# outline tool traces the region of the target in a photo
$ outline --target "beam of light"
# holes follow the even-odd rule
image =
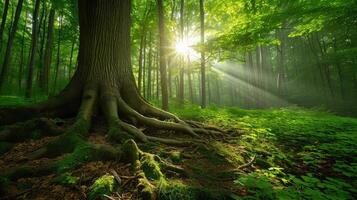
[[[231,62],[225,62],[223,63],[217,63],[213,65],[212,70],[224,76],[227,81],[233,83],[233,85],[237,87],[237,89],[241,90],[240,92],[243,96],[245,98],[253,102],[259,102],[259,98],[258,100],[256,96],[260,96],[265,101],[267,105],[288,105],[289,102],[268,91],[251,84],[245,79],[249,76],[249,72],[241,65]],[[269,81],[272,77],[267,77]]]
[[[199,37],[192,34],[190,37],[186,37],[182,39],[176,41],[175,46],[174,48],[177,55],[179,56],[183,56],[183,58],[188,58],[192,61],[196,61],[200,59],[200,55],[199,54],[194,48],[199,42]]]

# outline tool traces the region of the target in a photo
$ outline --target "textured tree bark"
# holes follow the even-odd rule
[[[38,17],[40,4],[40,0],[36,0],[35,3],[33,15],[32,33],[32,37],[31,54],[28,69],[28,75],[27,79],[26,90],[25,94],[26,98],[31,98],[32,94],[33,73],[35,62],[36,51],[37,47],[38,35],[38,27],[39,29],[38,21]]]
[[[13,44],[15,37],[17,29],[19,19],[20,19],[21,12],[23,4],[23,0],[19,0],[16,9],[15,18],[12,27],[11,32],[9,35],[8,41],[6,49],[5,56],[2,67],[0,75],[0,92],[2,92],[3,86],[8,73],[9,67],[12,51]]]
[[[56,97],[51,98],[45,102],[28,106],[0,109],[0,126],[39,117],[71,117],[76,116],[76,121],[69,129],[56,140],[52,141],[29,155],[28,159],[36,159],[42,157],[55,157],[67,153],[75,153],[76,148],[89,143],[84,139],[88,137],[94,115],[105,118],[109,128],[108,134],[109,138],[132,138],[142,142],[153,141],[173,145],[191,145],[192,141],[161,138],[144,134],[137,126],[143,125],[158,129],[170,130],[190,135],[197,139],[199,133],[210,134],[210,130],[196,125],[192,127],[171,113],[153,107],[142,98],[137,88],[131,66],[130,14],[131,0],[79,0],[79,23],[80,27],[78,68],[67,87]]]

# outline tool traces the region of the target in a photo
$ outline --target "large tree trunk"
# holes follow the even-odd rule
[[[8,74],[9,67],[12,51],[13,44],[15,37],[17,29],[18,22],[20,18],[23,2],[23,0],[19,0],[17,5],[14,22],[13,23],[10,35],[9,36],[6,51],[4,60],[0,75],[0,92],[2,92],[3,86],[6,78]]]
[[[32,34],[31,56],[30,59],[28,69],[28,74],[26,87],[26,91],[25,95],[28,99],[29,98],[32,96],[32,91],[33,75],[33,71],[35,63],[35,59],[37,46],[38,37],[37,39],[38,33],[38,16],[40,4],[40,0],[36,0],[35,2],[33,15]]]
[[[56,97],[52,98],[45,102],[33,105],[14,108],[0,109],[0,125],[12,123],[20,120],[24,121],[36,117],[72,117],[77,114],[75,123],[62,135],[57,139],[50,142],[42,148],[32,153],[28,158],[33,159],[44,157],[55,157],[67,153],[75,154],[77,148],[94,147],[86,141],[92,123],[92,119],[95,114],[99,117],[104,117],[109,127],[108,136],[121,141],[126,138],[130,138],[143,142],[151,141],[174,145],[192,145],[191,141],[178,140],[151,136],[143,133],[137,126],[142,125],[158,129],[170,130],[191,135],[197,138],[199,133],[211,135],[217,133],[203,128],[198,124],[194,124],[194,128],[174,115],[154,107],[145,101],[139,93],[134,78],[131,65],[130,22],[130,0],[79,0],[79,22],[80,26],[79,59],[78,67],[68,86]],[[102,148],[95,144],[95,148],[88,156],[95,157],[99,159],[108,158],[107,152],[111,154],[110,158],[121,158],[125,152],[130,151],[130,155],[138,153],[124,147],[123,152],[113,147]],[[17,178],[31,174],[20,170]],[[45,174],[52,172],[46,168]],[[58,170],[55,165],[51,170]],[[136,156],[134,162],[138,161]]]

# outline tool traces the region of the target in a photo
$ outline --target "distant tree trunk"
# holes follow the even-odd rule
[[[72,66],[73,58],[74,48],[77,41],[77,38],[74,38],[72,42],[70,57],[68,69],[68,78],[70,81],[72,74]]]
[[[147,58],[147,49],[146,51],[147,45],[147,39],[145,36],[145,39],[143,51],[144,51],[143,55],[143,59],[142,76],[142,94],[145,99],[146,97],[146,74]]]
[[[259,44],[256,48],[256,62],[255,77],[255,85],[257,89],[256,92],[257,105],[258,107],[262,107],[262,90],[263,92],[262,85],[262,49],[260,45]]]
[[[200,21],[201,39],[201,107],[204,108],[206,107],[206,90],[205,85],[206,80],[205,63],[205,49],[204,45],[205,39],[205,28],[204,7],[204,0],[200,0]]]
[[[175,59],[174,50],[170,49],[167,49],[168,53],[167,57],[168,69],[168,75],[167,79],[168,83],[168,97],[172,98],[173,97],[172,86],[172,66],[176,65],[175,64]],[[174,14],[176,10],[177,5],[176,4],[176,0],[173,0],[172,3],[171,9],[170,20],[173,21],[174,19]]]
[[[218,77],[216,76],[215,80],[216,88],[216,104],[219,106],[221,103],[221,97],[220,86]]]
[[[138,82],[137,80],[138,89],[139,93],[141,93],[142,83],[142,76],[143,60],[144,45],[145,39],[145,34],[146,34],[143,29],[143,31],[141,35],[140,40],[139,57],[139,61],[138,68],[139,66],[138,72],[139,70],[138,75]]]
[[[244,95],[246,95],[248,100],[246,105],[248,108],[252,108],[255,103],[254,101],[253,94],[254,90],[253,83],[254,85],[253,71],[254,73],[253,66],[253,56],[251,51],[250,50],[247,54],[247,65],[246,67],[249,74],[247,77],[247,83],[248,81],[247,89],[247,93]],[[232,94],[234,94],[233,91]]]
[[[3,32],[5,27],[7,15],[8,14],[9,0],[5,0],[3,13],[2,18],[1,24],[0,27],[0,53],[2,48],[2,44]]]
[[[153,57],[152,52],[152,34],[150,31],[149,36],[149,49],[148,62],[147,79],[147,99],[150,100],[151,100],[151,88],[152,82],[151,84],[152,80],[152,55]]]
[[[277,82],[276,86],[278,93],[280,97],[284,97],[285,95],[285,69],[284,62],[285,56],[284,52],[285,44],[285,39],[284,35],[283,30],[278,30],[277,36],[278,34],[278,38],[281,42],[280,41],[280,45],[277,46],[277,67],[277,79],[276,77]]]
[[[55,15],[55,9],[52,7],[50,11],[49,19],[48,22],[47,37],[46,42],[45,53],[43,62],[43,66],[41,79],[40,83],[41,82],[40,86],[42,90],[45,94],[48,94],[49,92],[49,83],[50,69],[52,57],[52,49],[53,31]]]
[[[201,78],[201,77],[199,73],[197,73],[197,81],[198,87],[199,101],[201,104],[201,99],[200,99],[202,96],[201,83],[202,85]]]
[[[156,62],[156,100],[159,100],[159,58],[158,51],[156,57],[157,57]]]
[[[212,99],[211,83],[211,77],[212,79],[210,72],[207,77],[207,84],[208,98],[208,105],[211,105]]]
[[[322,93],[323,97],[323,101],[327,102],[328,100],[328,98],[326,88],[327,83],[326,82],[325,77],[322,70],[322,66],[321,66],[318,54],[315,52],[317,51],[314,44],[313,43],[311,36],[308,35],[307,38],[307,45],[308,45],[310,50],[312,55],[314,55],[316,63],[316,70],[318,70],[320,78],[320,87],[318,88]],[[311,61],[313,61],[312,57],[311,56]]]
[[[35,63],[36,52],[37,48],[38,34],[38,16],[40,4],[40,0],[36,0],[33,14],[32,35],[31,55],[28,68],[28,73],[25,96],[27,97],[25,98],[31,98],[32,94],[33,73],[33,71]]]
[[[164,17],[165,17],[164,11],[163,0],[157,0],[158,5],[159,21],[159,27],[160,47],[160,75],[161,85],[162,105],[162,109],[167,111],[169,109],[168,104],[168,98],[167,81],[166,60],[167,60],[166,49],[165,50],[167,41],[166,40],[165,25],[165,21]]]
[[[57,58],[55,72],[54,83],[54,87],[53,92],[55,93],[57,89],[58,80],[60,72],[60,49],[61,43],[62,29],[63,15],[61,14],[59,18],[59,26],[58,33],[57,50]]]
[[[13,23],[10,35],[9,36],[5,54],[5,56],[2,67],[0,75],[0,92],[4,91],[3,90],[3,86],[6,78],[8,74],[9,67],[12,51],[13,44],[17,30],[18,22],[20,18],[23,2],[23,0],[19,0],[17,5],[14,22]]]
[[[43,61],[44,50],[46,35],[46,31],[47,13],[47,7],[45,3],[46,2],[43,2],[41,15],[39,23],[39,27],[38,32],[40,39],[40,46],[38,50],[39,52],[39,60],[40,62],[38,63],[37,78],[36,76],[39,85],[41,84],[41,80],[43,64],[42,59]],[[41,33],[41,29],[42,31],[42,36]]]
[[[25,20],[24,20],[25,22],[22,35],[21,44],[20,61],[19,68],[18,81],[19,91],[21,91],[22,87],[22,80],[24,65],[24,59],[25,43],[25,36],[27,24],[27,11],[25,14]]]
[[[331,97],[333,101],[335,96],[334,89],[334,88],[332,84],[332,80],[330,72],[329,65],[327,64],[322,64],[324,71],[328,86],[331,96]],[[320,50],[321,57],[322,55],[323,57],[326,53],[326,50],[322,45],[326,46],[325,45],[323,40],[321,45],[320,39],[317,32],[316,34],[315,34],[316,42]]]
[[[179,59],[180,59],[180,63],[179,78],[179,82],[178,99],[179,105],[182,106],[184,102],[184,57],[181,55]],[[180,37],[181,41],[183,41],[184,33],[184,0],[181,0],[180,9]]]
[[[195,99],[194,101],[193,86],[192,81],[191,72],[192,71],[188,70],[187,77],[188,77],[189,87],[189,94],[190,102],[193,103],[194,103]]]

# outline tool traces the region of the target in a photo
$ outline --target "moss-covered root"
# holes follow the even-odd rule
[[[132,169],[138,179],[138,189],[143,199],[149,200],[156,199],[157,195],[157,186],[165,182],[165,177],[161,171],[159,163],[155,159],[155,155],[141,151],[133,140],[128,140],[122,147],[123,154],[122,158],[131,163],[132,165]]]
[[[4,172],[0,172],[0,177],[2,177],[9,180],[14,181],[20,178],[31,177],[35,177],[42,176],[54,173],[63,173],[72,169],[82,164],[93,161],[104,160],[120,160],[122,156],[122,152],[120,148],[115,148],[111,146],[107,145],[96,145],[85,143],[81,143],[76,146],[73,153],[67,154],[61,159],[57,161],[47,163],[43,165],[39,166],[23,166],[9,170],[5,170]]]
[[[113,175],[109,174],[105,174],[96,180],[92,185],[88,194],[88,199],[90,200],[94,200],[99,198],[103,196],[104,195],[110,195],[118,186],[118,184]]]
[[[45,118],[37,118],[39,119],[35,119],[24,122],[17,123],[6,127],[1,131],[0,132],[0,141],[11,142],[21,142],[27,139],[34,138],[36,138],[40,136],[54,136],[59,135],[63,133],[63,130],[57,126],[57,122],[54,120],[49,119]],[[35,130],[39,130],[39,132],[33,133]]]
[[[30,159],[35,159],[43,157],[54,157],[59,156],[65,153],[69,153],[73,151],[77,145],[84,142],[85,138],[88,136],[88,132],[90,128],[95,105],[98,94],[96,88],[92,88],[88,86],[83,93],[82,102],[79,113],[78,112],[76,121],[69,130],[57,140],[49,143],[44,147],[34,152],[27,157]]]

